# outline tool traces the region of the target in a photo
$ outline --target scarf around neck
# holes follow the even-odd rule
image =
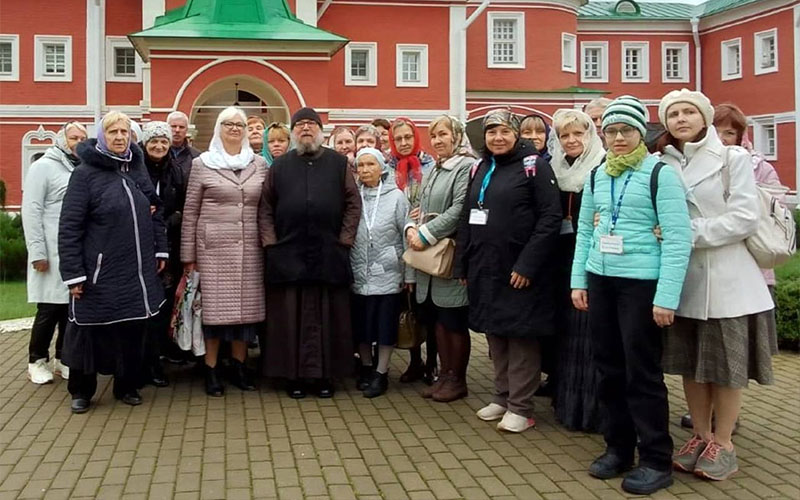
[[[391,153],[396,160],[395,173],[395,181],[397,186],[400,190],[404,190],[409,183],[409,175],[419,184],[422,179],[422,165],[419,156],[421,151],[420,136],[418,129],[410,119],[401,117],[396,120],[405,122],[412,130],[414,138],[414,146],[411,152],[407,155],[402,155],[398,152],[394,138],[393,133],[389,133],[389,138]]]
[[[643,141],[633,150],[629,153],[622,155],[617,155],[610,150],[606,153],[605,172],[612,177],[618,177],[629,168],[636,170],[640,168],[642,161],[648,155],[648,151]]]

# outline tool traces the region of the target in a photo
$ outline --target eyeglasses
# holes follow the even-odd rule
[[[609,127],[602,130],[607,140],[612,140],[616,139],[617,135],[620,134],[622,135],[624,139],[631,139],[638,130],[636,128],[628,126],[622,126],[624,127],[618,128]]]
[[[294,128],[299,129],[303,129],[307,127],[312,128],[318,125],[316,121],[312,120],[302,120],[295,123]]]
[[[246,128],[246,124],[241,122],[235,122],[226,121],[222,122],[222,124],[223,128],[224,126],[227,130],[238,129],[244,129]]]

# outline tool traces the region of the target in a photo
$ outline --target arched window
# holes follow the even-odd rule
[[[56,140],[56,133],[45,129],[41,124],[37,130],[28,131],[22,138],[22,154],[21,161],[22,176],[21,178],[23,186],[24,184],[26,175],[31,164],[42,156],[48,148],[54,145]]]
[[[635,15],[640,13],[640,8],[637,3],[632,0],[621,0],[614,6],[615,13],[620,14],[631,14]]]

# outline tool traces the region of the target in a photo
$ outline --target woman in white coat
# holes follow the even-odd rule
[[[65,124],[58,133],[55,146],[49,148],[42,157],[32,164],[27,174],[23,189],[22,217],[29,263],[32,269],[27,273],[27,285],[28,303],[37,303],[37,311],[32,328],[29,349],[28,377],[34,384],[45,384],[53,381],[53,370],[65,379],[69,379],[69,368],[61,362],[61,353],[68,312],[69,292],[59,273],[58,237],[59,219],[63,199],[71,173],[81,160],[74,154],[76,146],[87,138],[87,130],[80,123],[72,121]],[[54,366],[52,370],[49,365],[49,348],[57,326],[59,332],[56,342]]]
[[[701,93],[685,89],[668,93],[659,104],[659,118],[671,137],[671,144],[665,145],[662,160],[682,172],[693,228],[693,249],[674,326],[665,335],[664,372],[683,376],[685,395],[693,422],[693,436],[672,458],[676,469],[714,480],[725,479],[737,471],[738,466],[731,436],[741,408],[741,391],[751,378],[762,384],[771,384],[773,380],[771,357],[777,350],[773,303],[764,278],[744,242],[757,231],[760,208],[750,156],[744,148],[723,145],[713,125],[714,110],[708,98]],[[716,425],[712,429],[712,412]]]

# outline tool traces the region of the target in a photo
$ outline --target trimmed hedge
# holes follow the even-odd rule
[[[21,217],[0,211],[0,280],[6,281],[21,280],[25,279],[27,267],[27,252],[23,232]]]

